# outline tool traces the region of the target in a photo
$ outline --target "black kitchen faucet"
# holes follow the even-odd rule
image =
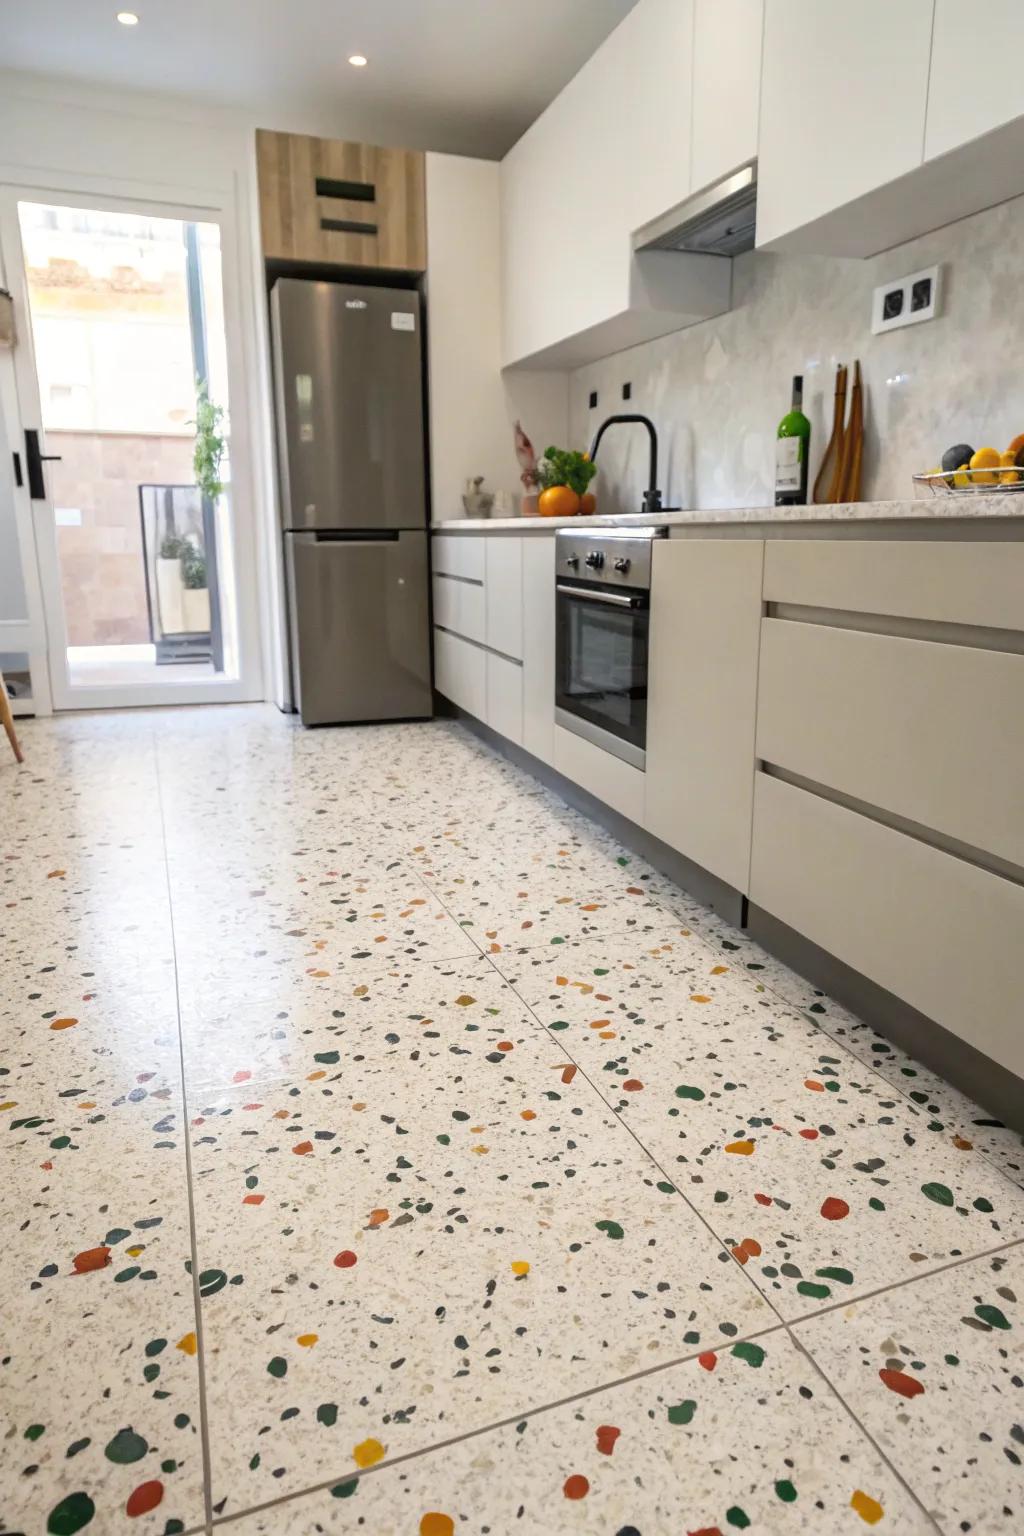
[[[658,442],[656,429],[650,418],[641,413],[624,413],[610,416],[599,426],[590,450],[590,459],[595,462],[599,445],[606,430],[611,426],[617,424],[641,424],[646,428],[650,441],[650,449],[648,487],[644,494],[642,510],[646,513],[656,513],[662,511],[661,493],[657,485]]]

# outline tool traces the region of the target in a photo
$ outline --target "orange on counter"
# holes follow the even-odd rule
[[[542,492],[539,499],[539,511],[541,516],[552,517],[576,516],[580,510],[580,498],[574,490],[564,484],[550,487]]]
[[[596,496],[590,492],[586,492],[581,496],[579,510],[582,515],[593,515],[596,511],[597,503]]]

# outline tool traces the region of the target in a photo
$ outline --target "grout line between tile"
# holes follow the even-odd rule
[[[1009,1251],[1021,1245],[1024,1241],[1023,1237],[976,1252],[968,1254],[897,1280],[869,1291],[841,1298],[835,1302],[796,1317],[784,1319],[786,1326],[792,1330],[819,1318],[851,1306],[858,1305],[894,1290],[917,1284],[938,1275]]]
[[[216,1516],[213,1511],[210,1478],[211,1450],[206,1402],[204,1360],[198,1280],[198,1269],[190,1139],[188,1131],[188,1108],[179,991],[178,996],[179,1049],[186,1137],[186,1159],[194,1293],[197,1328],[206,1525],[190,1529],[210,1531],[261,1511],[268,1510],[338,1484],[383,1471],[536,1416],[684,1364],[703,1352],[698,1350],[556,1400],[508,1416],[484,1426],[384,1461],[371,1469],[347,1471],[310,1486],[228,1515]],[[808,1360],[845,1411],[926,1518],[929,1529],[941,1533],[939,1527],[900,1472],[851,1409],[809,1349],[796,1336],[802,1325],[854,1304],[860,1305],[887,1292],[1018,1247],[1024,1241],[1023,1237],[986,1250],[964,1256],[865,1293],[846,1298],[796,1318],[786,1318],[771,1297],[765,1295],[751,1275],[746,1276],[777,1321],[714,1347],[718,1351],[730,1350],[734,1344],[783,1332]],[[476,952],[430,961],[437,966],[484,960],[504,986],[508,986],[537,1028],[541,1030],[555,1048],[576,1066],[603,1105],[614,1115],[654,1167],[661,1171],[715,1241],[720,1250],[730,1253],[726,1242],[690,1200],[628,1122],[610,1102],[584,1066],[556,1040],[508,976],[503,973],[496,958],[485,951],[475,932],[476,921],[464,928],[457,913],[403,852],[395,857],[448,913]],[[766,981],[755,981],[737,967],[734,979],[739,986],[767,992],[795,1015],[808,1020],[830,1044],[837,1047],[866,1073],[880,1082],[892,1095],[905,1101],[919,1113],[921,1109],[905,1090],[864,1061],[843,1040],[832,1035],[817,1018],[810,1019],[803,1007]],[[688,914],[681,915],[671,902],[671,892],[658,895],[657,905],[667,924],[691,928],[693,939],[710,953],[715,954],[714,935]],[[170,904],[171,888],[163,798],[159,796],[164,845],[164,863]],[[586,937],[598,945],[605,936],[609,939],[630,935],[643,939],[635,927]],[[981,1151],[980,1156],[1002,1180],[1014,1183],[987,1154]],[[157,752],[157,782],[160,789],[159,756]],[[174,940],[173,904],[171,908],[172,944]],[[177,950],[175,945],[175,975],[177,988]],[[547,947],[540,943],[523,949]]]
[[[919,1508],[929,1527],[938,1536],[946,1536],[943,1531],[894,1461],[887,1455],[863,1422],[853,1410],[811,1352],[803,1346],[790,1329],[786,1329],[794,1346],[805,1357],[864,1437],[873,1448],[884,1466],[888,1468],[915,1505]]]
[[[167,833],[160,769],[159,743],[154,736],[154,751],[158,798],[164,854],[164,872],[171,932],[172,955],[174,960],[175,1002],[177,1025],[179,1068],[182,1098],[182,1126],[184,1141],[191,1263],[191,1274],[196,1331],[200,1432],[203,1478],[204,1518],[203,1530],[209,1532],[213,1516],[211,1473],[212,1460],[206,1387],[204,1341],[199,1280],[199,1262],[194,1200],[190,1122],[181,1015],[181,1002],[177,947],[174,925],[174,906],[168,854]]]
[[[214,1519],[213,1525],[218,1528],[246,1516],[276,1507],[339,1484],[375,1475],[444,1450],[468,1440],[476,1439],[495,1431],[632,1383],[691,1362],[710,1350],[697,1348],[687,1353],[622,1377],[613,1378],[581,1391],[506,1416],[480,1427],[382,1461],[369,1468],[348,1470],[302,1489]],[[764,1328],[729,1339],[712,1347],[715,1353],[730,1351],[737,1345],[786,1332],[786,1323],[779,1321]]]
[[[686,1196],[671,1171],[665,1168],[656,1156],[608,1099],[586,1068],[566,1049],[564,1053],[575,1066],[608,1109],[673,1187],[683,1201],[713,1237],[721,1250],[729,1254],[730,1262],[734,1263],[761,1298],[788,1329],[812,1319],[943,1272],[1018,1246],[1024,1239],[1013,1239],[976,1253],[971,1253],[855,1296],[841,1298],[831,1304],[793,1318],[787,1318],[773,1299],[764,1292],[750,1274],[733,1256],[726,1240]],[[494,956],[483,952],[483,956],[504,985],[508,986],[535,1024],[561,1053],[563,1048],[560,1041],[556,1041],[509,976],[503,972]],[[864,1063],[839,1041],[833,1041],[855,1062],[888,1086],[888,1081]],[[805,1017],[806,1013],[764,982],[765,987],[793,1012]],[[715,951],[700,932],[691,935],[713,955]],[[457,916],[435,890],[434,895],[457,922]],[[737,977],[738,985],[754,987],[747,976]],[[815,1021],[810,1021],[816,1029],[832,1042],[832,1037]],[[689,919],[679,919],[677,914],[670,913],[684,928],[689,925]],[[623,936],[609,933],[608,938]],[[636,930],[627,930],[627,934],[634,934]],[[423,884],[428,883],[417,873]]]
[[[348,1470],[282,1496],[213,1519],[213,1527],[219,1529],[243,1518],[288,1504],[337,1485],[381,1473],[515,1424],[688,1364],[707,1351],[696,1349],[688,1353],[624,1376],[507,1416],[483,1426],[392,1458],[386,1458],[372,1468]],[[713,1346],[714,1353],[731,1351],[736,1344],[757,1341],[783,1333],[800,1353],[807,1358],[845,1411],[928,1520],[931,1528],[944,1535],[896,1466],[861,1422],[813,1354],[796,1335],[795,1328],[849,1305],[863,1303],[891,1291],[969,1262],[975,1262],[1024,1243],[1022,1238],[1002,1246],[946,1265],[925,1275],[913,1276],[793,1320],[782,1319],[766,1327]],[[196,1527],[185,1536],[196,1536],[200,1528]]]
[[[654,1153],[647,1147],[633,1128],[609,1101],[581,1063],[566,1049],[565,1054],[574,1065],[603,1103],[645,1155],[664,1176],[682,1200],[710,1234],[720,1250],[728,1254],[730,1263],[735,1265],[746,1281],[779,1319],[785,1322],[781,1312],[772,1299],[764,1294],[753,1278],[735,1258],[728,1245],[703,1214],[687,1197],[672,1174],[665,1168]],[[488,957],[496,974],[518,999],[531,1018],[544,1035],[560,1052],[563,1048],[560,1042],[555,1042],[550,1032],[509,978],[504,976],[492,958]]]
[[[997,1244],[978,1252],[973,1252],[904,1277],[870,1291],[842,1298],[831,1304],[796,1317],[786,1317],[772,1298],[764,1293],[744,1266],[738,1266],[760,1295],[787,1327],[793,1327],[817,1317],[942,1272],[1013,1248],[1024,1242],[1024,1237]],[[721,1248],[732,1255],[727,1241],[689,1200],[670,1171],[664,1167],[657,1157],[610,1102],[582,1065],[567,1050],[567,1054],[609,1109],[676,1190],[679,1195],[713,1235]],[[544,1033],[551,1039],[550,1032],[511,981],[492,960],[492,966],[517,997]]]
[[[568,1049],[565,1054],[644,1153],[665,1176],[686,1204],[713,1237],[722,1250],[729,1253],[731,1262],[735,1263],[755,1290],[781,1321],[763,1333],[784,1332],[791,1343],[807,1359],[846,1413],[927,1521],[929,1528],[940,1536],[945,1535],[896,1463],[887,1455],[829,1377],[812,1352],[803,1345],[795,1331],[800,1325],[822,1316],[826,1316],[853,1304],[861,1304],[889,1291],[894,1290],[1013,1248],[1024,1242],[1023,1237],[978,1253],[971,1254],[918,1274],[906,1276],[890,1285],[849,1298],[842,1298],[831,1305],[794,1319],[785,1318],[771,1297],[767,1296],[753,1278],[733,1257],[724,1238],[720,1236],[699,1210],[688,1200],[675,1179],[606,1097],[585,1068]],[[813,1025],[825,1039],[842,1050],[851,1060],[914,1108],[919,1109],[910,1096],[857,1056],[842,1040],[837,1040],[814,1019]],[[492,954],[484,953],[486,959],[497,976],[514,994],[537,1026],[559,1051],[563,1050],[561,1042],[555,1042],[549,1031],[511,979],[502,971]],[[788,1009],[801,1017],[807,1017],[804,1009],[766,982],[763,986]],[[713,946],[698,925],[693,937],[710,953],[714,953]],[[666,916],[679,922],[688,928],[693,920],[688,917],[681,917],[672,907],[666,906]],[[500,1423],[518,1422],[521,1418],[533,1415],[520,1415]],[[743,976],[741,985],[747,985],[756,990],[747,976]],[[647,1375],[668,1367],[659,1366],[640,1374]],[[993,1164],[994,1169],[1004,1180],[1008,1177]],[[562,1403],[547,1406],[560,1406],[575,1399],[565,1399]],[[449,910],[447,905],[435,891],[435,896]],[[589,1392],[577,1395],[584,1398],[593,1394]],[[457,1439],[473,1438],[468,1434]],[[629,1382],[637,1377],[623,1378]],[[981,1154],[985,1161],[990,1160]]]

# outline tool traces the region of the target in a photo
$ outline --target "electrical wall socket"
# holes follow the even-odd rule
[[[872,312],[872,332],[876,334],[933,319],[938,310],[941,267],[935,266],[880,286],[874,290]]]

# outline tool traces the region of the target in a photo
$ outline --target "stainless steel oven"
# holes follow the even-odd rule
[[[642,770],[645,766],[652,540],[667,533],[664,528],[638,527],[634,528],[601,528],[589,533],[572,528],[556,531],[556,723]]]

